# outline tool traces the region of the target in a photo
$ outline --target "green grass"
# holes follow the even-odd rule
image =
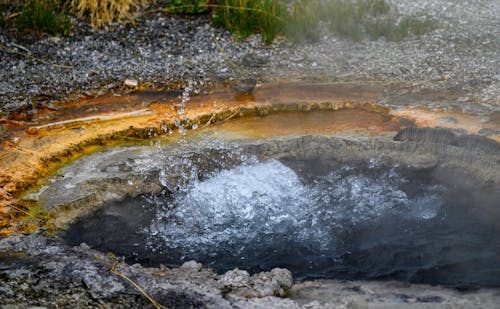
[[[245,38],[254,33],[260,33],[265,43],[271,43],[278,36],[283,35],[293,42],[318,41],[325,29],[337,36],[353,40],[385,38],[392,41],[399,41],[408,37],[422,35],[433,30],[435,26],[434,21],[426,17],[402,16],[385,0],[168,0],[164,11],[174,14],[193,14],[210,13],[215,25],[224,27],[240,38]],[[16,1],[0,0],[0,27],[7,27],[14,23],[21,33],[28,31],[43,32],[55,35],[68,35],[72,28],[71,20],[68,16],[66,6],[72,6],[74,13],[75,5],[83,2],[95,5],[90,8],[90,14],[102,12],[101,1],[35,0],[22,0]],[[15,3],[18,3],[16,18],[6,18]],[[121,0],[109,0],[114,8]],[[148,3],[143,0],[129,1],[127,3]]]
[[[6,0],[0,0],[0,28],[4,28],[7,24],[7,15],[8,17],[7,5]]]
[[[294,42],[302,42],[306,41],[313,42],[318,41],[321,33],[319,19],[321,15],[322,6],[318,0],[304,0],[300,1],[294,0],[291,7],[291,11],[288,12],[287,20],[285,30],[285,35]]]
[[[328,29],[333,33],[341,37],[348,37],[355,40],[360,40],[363,36],[363,30],[361,26],[362,21],[366,14],[367,14],[365,1],[352,2],[347,0],[332,0],[327,2],[322,11],[321,19],[328,25]]]
[[[276,0],[220,0],[213,7],[213,13],[212,15],[215,25],[222,26],[243,39],[254,33],[262,33],[265,43],[271,43],[277,35],[283,33],[287,14],[285,2]]]
[[[338,36],[354,40],[386,38],[387,40],[398,41],[410,36],[426,34],[434,28],[434,22],[428,18],[419,18],[411,16],[401,17],[396,10],[390,6],[386,0],[236,0],[171,0],[166,10],[173,13],[194,14],[211,10],[214,23],[227,29],[239,37],[244,38],[254,33],[261,33],[265,42],[270,44],[278,35],[284,35],[293,42],[318,41],[322,33],[322,27],[325,26],[332,33]]]
[[[171,0],[167,2],[167,11],[176,14],[198,14],[206,12],[209,10],[209,6],[212,2],[209,0]]]
[[[72,28],[71,20],[67,14],[62,2],[55,0],[30,0],[23,3],[19,8],[20,15],[15,20],[17,28],[21,32],[30,31],[34,31],[39,33],[44,32],[53,35],[59,34],[68,35]]]

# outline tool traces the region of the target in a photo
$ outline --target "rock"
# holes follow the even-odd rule
[[[234,288],[235,287],[249,287],[250,283],[250,276],[248,272],[244,270],[239,270],[238,268],[229,271],[220,277],[220,282],[225,286]]]
[[[440,119],[440,123],[443,124],[454,124],[458,123],[458,120],[456,118],[450,117],[444,117]]]
[[[200,263],[195,262],[197,261],[189,261],[182,264],[181,269],[194,272],[198,272],[202,270],[203,269],[203,265]]]
[[[489,128],[483,128],[478,131],[478,133],[479,135],[488,136],[500,134],[500,130],[496,130]]]
[[[289,299],[284,299],[276,297],[270,296],[260,298],[242,298],[235,300],[232,304],[234,308],[243,309],[260,309],[264,308],[281,309],[298,309],[303,308],[314,309],[311,307],[303,307],[293,301]],[[319,306],[313,308],[322,309],[326,309],[325,307],[319,305]]]
[[[282,297],[286,296],[293,284],[291,272],[286,269],[276,268],[268,272],[263,272],[249,277],[248,272],[237,269],[229,271],[221,277],[221,282],[227,287],[233,288],[230,294],[230,299],[249,298],[261,298],[271,296],[275,296]]]
[[[287,269],[279,268],[275,268],[269,272],[262,272],[253,276],[252,277],[253,287],[256,292],[256,297],[273,296],[277,296],[282,297],[286,296],[289,290],[293,286],[293,281],[291,272]]]
[[[95,298],[106,298],[110,297],[114,294],[126,291],[124,285],[120,282],[118,277],[113,277],[106,273],[106,275],[102,274],[96,269],[93,267],[88,267],[80,270],[74,270],[72,274],[74,276],[81,279],[89,290],[90,294]]]
[[[252,68],[265,66],[269,61],[267,57],[254,53],[247,53],[241,58],[241,62],[244,66]]]
[[[473,135],[468,135],[466,131],[459,129],[431,128],[425,127],[423,128],[409,127],[399,131],[393,139],[396,141],[411,141],[425,144],[446,145],[456,146],[468,151],[479,151],[487,153],[498,153],[500,148],[500,144],[483,136]]]
[[[252,78],[248,78],[246,79],[240,80],[233,85],[233,90],[238,94],[251,94],[254,89],[257,83],[257,80]]]
[[[124,86],[128,87],[129,88],[134,89],[138,87],[138,81],[134,79],[126,79],[124,82]]]

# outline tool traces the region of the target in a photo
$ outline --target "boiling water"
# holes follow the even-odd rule
[[[83,218],[69,229],[66,236],[70,243],[77,244],[85,242],[98,249],[126,256],[129,261],[136,261],[150,265],[178,266],[188,260],[196,260],[221,272],[237,267],[255,272],[281,267],[289,268],[296,278],[384,279],[388,278],[455,286],[500,285],[500,239],[497,227],[483,220],[472,211],[475,203],[487,203],[488,199],[478,200],[473,196],[436,180],[431,169],[417,171],[395,166],[387,166],[371,162],[326,167],[316,162],[284,162],[271,160],[264,162],[254,162],[218,172],[206,179],[192,181],[174,194],[169,193],[153,196],[144,196],[105,206],[90,218]],[[484,195],[496,195],[494,191],[485,190]]]

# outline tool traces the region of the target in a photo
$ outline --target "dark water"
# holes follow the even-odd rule
[[[372,162],[343,165],[323,164],[319,162],[281,162],[273,160],[267,162],[255,163],[220,172],[208,179],[190,184],[174,195],[142,196],[107,205],[89,217],[80,219],[63,235],[68,243],[75,245],[84,242],[101,251],[111,251],[129,261],[152,265],[180,266],[185,261],[194,259],[221,272],[237,267],[253,273],[279,267],[289,268],[297,279],[325,278],[348,279],[394,279],[418,283],[437,284],[463,288],[482,286],[500,286],[500,194],[498,188],[491,186],[475,186],[472,180],[459,172],[440,169],[414,170]]]

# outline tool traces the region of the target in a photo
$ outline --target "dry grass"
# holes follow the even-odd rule
[[[162,305],[152,298],[142,287],[129,277],[122,273],[116,270],[116,267],[118,263],[118,261],[114,261],[111,267],[110,272],[120,277],[128,282],[142,294],[156,309],[169,309],[169,307],[165,306]]]
[[[88,18],[92,26],[96,28],[115,22],[124,23],[133,22],[137,16],[138,11],[153,1],[149,0],[71,0],[71,12],[80,18]]]

